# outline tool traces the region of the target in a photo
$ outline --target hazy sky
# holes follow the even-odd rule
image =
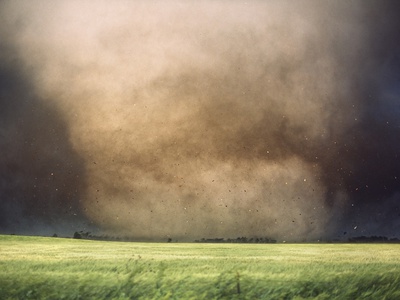
[[[396,1],[29,1],[0,1],[0,233],[49,234],[56,232],[70,235],[77,230],[96,230],[100,233],[149,239],[165,239],[192,240],[204,237],[266,236],[287,241],[309,241],[363,235],[400,236],[400,3]]]

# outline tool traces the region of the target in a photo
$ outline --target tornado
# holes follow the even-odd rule
[[[24,0],[0,2],[0,218],[0,232],[41,234],[54,231],[96,230],[103,234],[149,240],[176,239],[180,241],[191,241],[201,238],[271,237],[282,241],[309,241],[338,239],[361,235],[397,236],[400,229],[400,24],[398,16],[400,6],[397,1],[193,1],[61,1]]]

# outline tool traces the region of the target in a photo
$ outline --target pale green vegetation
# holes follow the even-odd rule
[[[69,239],[9,236],[0,236],[0,299],[305,299],[400,299],[400,244],[205,244],[107,242]]]

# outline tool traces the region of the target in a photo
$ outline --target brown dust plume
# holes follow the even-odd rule
[[[393,211],[399,212],[399,127],[399,44],[395,41],[399,26],[396,2],[247,1],[37,1],[4,1],[0,4],[1,74],[2,138],[8,157],[2,161],[1,194],[4,221],[1,228],[13,228],[17,222],[5,216],[13,212],[20,225],[38,222],[44,226],[58,222],[87,222],[107,233],[150,239],[174,238],[184,240],[208,237],[269,236],[280,240],[297,241],[333,238],[355,227],[367,234],[392,234],[400,224]],[[33,197],[34,189],[41,189],[41,193]]]

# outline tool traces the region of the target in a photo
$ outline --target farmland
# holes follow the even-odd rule
[[[56,238],[9,236],[0,236],[0,299],[308,299],[400,299],[400,245],[396,244],[249,244],[147,243],[112,242]]]

